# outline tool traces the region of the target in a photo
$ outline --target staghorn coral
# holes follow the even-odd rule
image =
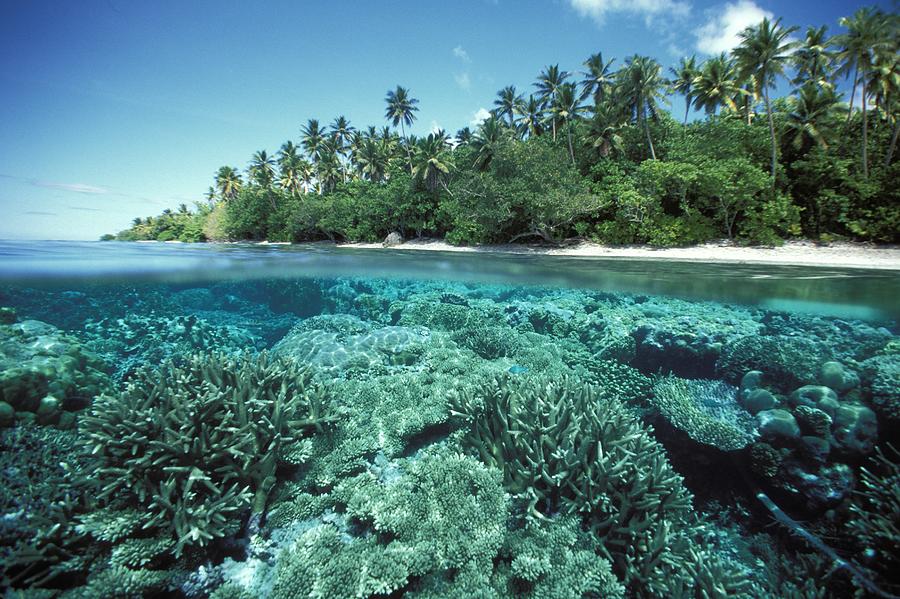
[[[737,390],[723,382],[710,380],[691,380],[668,376],[658,380],[654,386],[650,402],[662,415],[674,427],[686,433],[695,441],[727,451],[741,449],[753,441],[756,435],[753,417],[738,405],[736,398]]]
[[[188,545],[203,544],[233,532],[237,517],[248,508],[255,514],[262,514],[270,488],[274,485],[276,465],[294,440],[310,430],[321,430],[325,422],[325,401],[310,372],[289,362],[270,359],[265,353],[257,357],[216,355],[192,355],[182,367],[168,362],[157,371],[141,370],[118,395],[98,397],[82,424],[97,462],[96,477],[100,499],[126,500],[146,512],[145,529],[158,529],[174,536],[176,554]]]
[[[88,508],[84,482],[90,475],[82,442],[74,432],[20,423],[14,428],[0,431],[0,579],[0,588],[14,588],[50,586],[63,580],[75,578],[82,573],[96,553],[96,547],[85,547],[75,525],[76,514]]]
[[[889,443],[885,452],[878,448],[866,467],[860,469],[860,486],[855,493],[855,500],[850,509],[852,516],[848,523],[849,532],[854,535],[867,551],[874,553],[877,558],[871,561],[870,567],[886,580],[891,582],[891,591],[900,592],[900,583],[897,579],[897,572],[900,567],[900,556],[897,551],[897,547],[900,542],[900,452]]]
[[[581,515],[602,543],[602,554],[612,562],[628,588],[644,587],[650,579],[666,577],[670,565],[679,561],[667,546],[672,534],[690,511],[691,496],[667,461],[663,449],[617,400],[605,397],[594,387],[569,378],[555,380],[543,377],[501,378],[490,381],[478,392],[459,392],[451,395],[452,413],[469,427],[465,445],[477,453],[485,464],[503,470],[505,488],[525,505],[526,518],[542,520],[557,512]]]
[[[477,328],[466,328],[454,334],[451,338],[460,345],[469,348],[479,356],[487,360],[491,360],[514,355],[518,349],[521,343],[516,332],[506,327],[481,327]]]

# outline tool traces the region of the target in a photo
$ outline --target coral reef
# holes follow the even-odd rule
[[[327,399],[312,381],[312,373],[289,363],[271,359],[264,354],[255,358],[216,354],[191,356],[182,367],[169,362],[156,371],[139,371],[118,395],[100,395],[83,421],[83,428],[97,461],[96,476],[99,497],[117,505],[123,503],[141,508],[141,527],[174,535],[176,554],[188,545],[202,545],[215,538],[233,534],[242,514],[248,509],[257,515],[264,510],[268,493],[275,482],[276,468],[293,442],[307,431],[321,430],[326,420]]]
[[[596,388],[573,379],[555,380],[541,377],[505,378],[492,380],[475,393],[463,392],[450,396],[454,415],[468,427],[465,443],[485,463],[503,471],[505,488],[520,502],[526,519],[545,520],[558,512],[580,516],[599,541],[601,554],[611,561],[618,576],[630,590],[656,588],[661,594],[668,581],[688,568],[702,553],[686,538],[675,542],[693,526],[689,523],[691,496],[683,486],[681,477],[672,470],[661,447],[617,400],[603,397]]]
[[[831,360],[831,349],[826,345],[804,338],[779,335],[780,336],[750,336],[741,338],[725,346],[716,363],[717,374],[730,384],[737,384],[748,371],[757,370],[763,372],[765,383],[777,390],[783,392],[816,382],[819,364]]]
[[[358,369],[367,370],[381,366],[401,366],[414,364],[424,350],[423,345],[429,340],[430,332],[422,327],[389,326],[374,329],[352,317],[343,317],[336,319],[313,318],[314,322],[304,321],[294,328],[272,348],[273,355],[285,356],[324,369],[335,370]]]
[[[689,380],[671,376],[662,378],[656,382],[650,402],[671,425],[687,434],[695,441],[727,451],[741,449],[753,441],[757,435],[752,416],[737,403],[737,389],[721,381],[709,380]]]
[[[568,289],[339,277],[86,288],[71,291],[3,290],[0,296],[22,314],[45,314],[72,327],[70,334],[0,309],[0,583],[18,597],[176,596],[223,599],[318,597],[669,597],[850,596],[854,583],[865,592],[896,591],[897,453],[889,446],[900,411],[900,346],[890,329],[865,323],[655,296]],[[95,351],[107,358],[119,391],[112,392]],[[757,532],[774,518],[783,525],[773,535]],[[783,505],[772,510],[756,492]]]
[[[867,466],[861,470],[860,485],[850,509],[852,516],[847,525],[850,533],[856,538],[869,558],[868,565],[890,588],[893,593],[900,593],[900,577],[898,571],[900,564],[897,548],[900,537],[900,452],[889,444],[884,451],[878,449]]]
[[[35,320],[0,325],[0,420],[8,426],[18,419],[46,424],[58,424],[63,427],[74,426],[74,417],[69,412],[83,409],[94,395],[108,387],[110,381],[103,371],[105,367],[101,360],[72,336],[64,334],[54,326]]]
[[[145,365],[157,365],[167,360],[179,360],[184,357],[199,352],[237,353],[260,348],[260,341],[244,330],[235,327],[214,325],[193,315],[170,317],[130,314],[120,318],[89,321],[84,325],[88,346],[114,366],[113,376],[116,381],[122,381]]]

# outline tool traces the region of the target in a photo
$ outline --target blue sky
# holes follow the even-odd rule
[[[201,200],[217,168],[225,163],[244,169],[253,151],[265,149],[273,154],[286,139],[298,139],[300,126],[310,117],[327,123],[342,113],[356,126],[384,125],[384,97],[388,89],[402,83],[421,102],[414,134],[440,126],[452,132],[473,122],[491,106],[497,90],[512,83],[526,92],[544,65],[559,63],[562,69],[577,71],[586,57],[597,50],[618,62],[634,52],[653,56],[669,67],[685,54],[706,55],[729,48],[737,31],[768,14],[783,17],[786,24],[831,26],[864,4],[827,0],[711,2],[707,0],[516,0],[332,2],[124,2],[119,0],[67,2],[0,1],[0,239],[91,239],[126,228],[132,219]],[[673,98],[672,112],[682,114],[683,100]]]

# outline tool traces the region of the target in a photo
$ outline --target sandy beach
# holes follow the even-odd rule
[[[653,259],[693,262],[713,262],[757,264],[799,265],[894,270],[900,271],[900,247],[843,242],[824,245],[808,241],[790,241],[779,247],[751,247],[735,245],[725,241],[681,248],[654,248],[647,246],[611,247],[588,242],[562,244],[558,246],[513,244],[482,246],[454,246],[438,239],[416,239],[386,248],[381,244],[352,243],[338,244],[342,248],[491,253],[505,253],[587,257]]]

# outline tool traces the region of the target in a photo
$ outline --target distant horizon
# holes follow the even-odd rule
[[[786,25],[826,25],[835,34],[837,19],[871,3],[804,2],[779,7],[772,1],[650,0],[629,5],[608,0],[571,0],[510,9],[509,1],[480,0],[467,7],[409,4],[399,16],[377,6],[296,6],[285,2],[256,7],[206,5],[154,7],[95,2],[69,6],[46,3],[8,4],[0,13],[0,97],[6,110],[0,116],[0,203],[5,217],[0,225],[0,239],[86,241],[127,228],[133,219],[201,201],[218,167],[227,164],[244,170],[253,152],[264,149],[273,154],[285,140],[298,138],[300,126],[312,117],[326,125],[343,113],[355,127],[384,126],[384,95],[397,84],[408,87],[421,109],[410,133],[421,135],[440,127],[452,135],[463,126],[475,126],[492,106],[497,90],[511,83],[527,95],[538,72],[550,63],[578,73],[588,55],[600,51],[619,68],[626,57],[637,53],[656,57],[666,69],[693,52],[701,59],[731,46],[735,31],[766,16],[782,17]],[[684,99],[673,95],[670,110],[677,118],[684,113]]]

